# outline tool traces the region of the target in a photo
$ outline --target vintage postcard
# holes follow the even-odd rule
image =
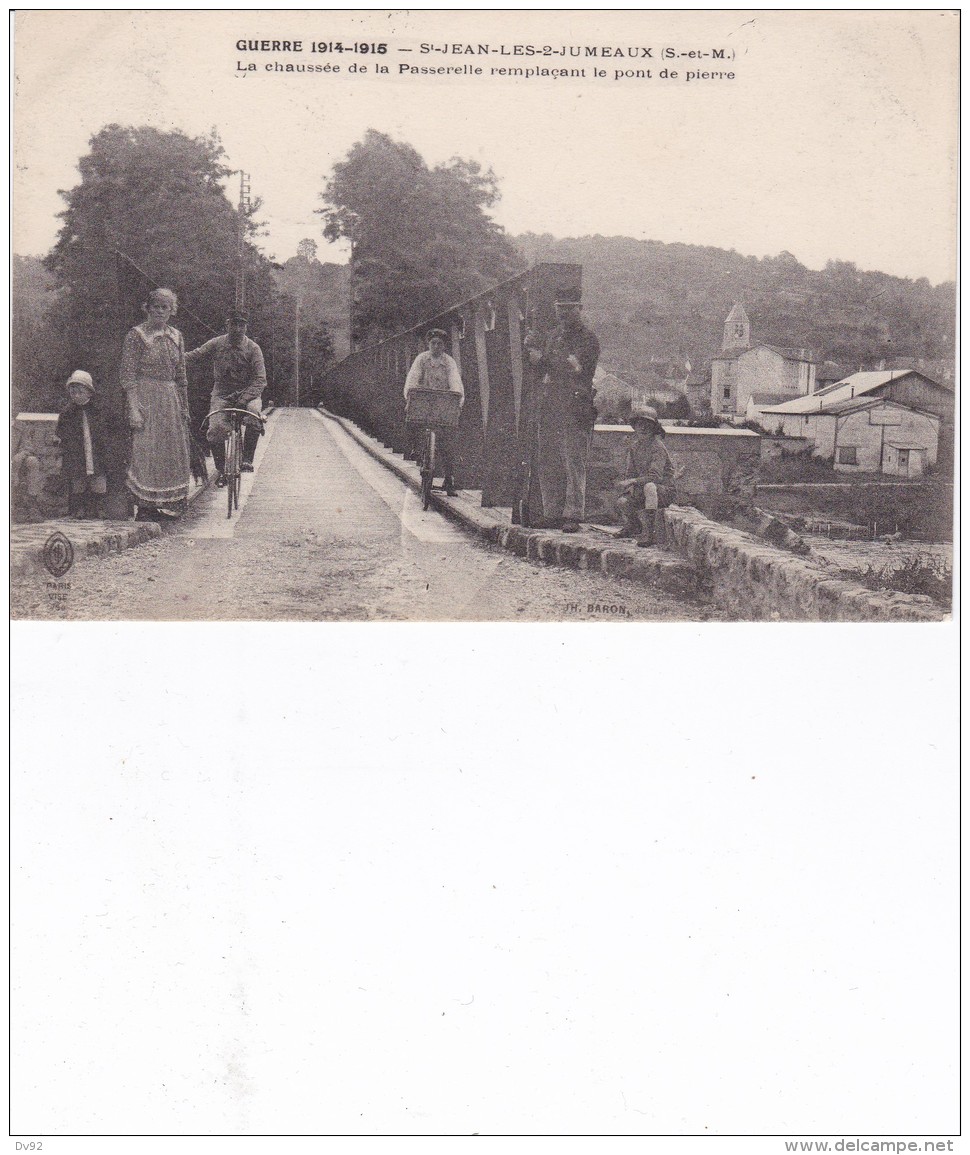
[[[640,1136],[651,1154],[804,1150],[950,1150],[960,1131],[957,627],[953,621],[958,11],[19,11],[14,14],[11,452],[12,667],[10,1136],[18,1151],[44,1151],[60,1136],[92,1152],[109,1135],[136,1152],[228,1145],[278,1152],[281,1140],[325,1136],[330,1150],[468,1138],[498,1149],[524,1135],[599,1152],[598,1136]]]
[[[955,436],[955,261],[958,14],[942,11],[603,13],[23,11],[15,16],[12,448],[14,617],[27,620],[496,621],[940,621],[951,613]]]

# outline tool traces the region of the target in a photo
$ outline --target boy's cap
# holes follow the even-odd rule
[[[244,309],[233,308],[228,315],[228,320],[232,323],[248,323],[248,314]]]
[[[654,407],[647,405],[637,405],[631,408],[630,424],[635,425],[639,422],[643,422],[651,424],[661,435],[664,431],[659,419],[657,411]]]
[[[71,375],[66,384],[69,385],[75,384],[84,386],[93,394],[95,391],[93,380],[90,374],[82,370],[75,370]]]
[[[658,412],[654,407],[644,404],[642,405],[634,405],[631,409],[631,419],[643,419],[652,421],[658,423]]]
[[[427,334],[427,339],[429,340],[436,337],[445,340],[447,336],[446,332],[439,328],[431,329]]]

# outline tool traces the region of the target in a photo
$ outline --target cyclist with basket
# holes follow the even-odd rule
[[[431,444],[431,459],[427,460],[427,451],[424,452],[423,470],[430,472],[429,489],[435,472],[435,456],[440,460],[444,475],[444,489],[449,496],[457,496],[454,472],[454,428],[464,402],[464,389],[457,363],[445,350],[446,333],[440,329],[432,329],[427,335],[428,349],[418,354],[408,372],[404,387],[408,423],[412,426],[421,426],[431,431],[431,436],[424,444]],[[421,396],[430,391],[457,394],[457,406],[452,402],[450,406],[435,406],[434,399]]]
[[[243,441],[242,472],[252,472],[254,454],[262,428],[262,393],[267,383],[263,354],[258,344],[246,336],[248,316],[244,310],[233,309],[226,321],[227,333],[212,339],[184,355],[187,364],[211,357],[213,368],[213,388],[210,404],[213,415],[208,423],[207,436],[217,471],[216,486],[225,485],[225,444],[230,432],[229,409],[246,409],[255,416],[247,418]]]

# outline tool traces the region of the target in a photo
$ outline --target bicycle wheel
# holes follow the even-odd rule
[[[237,505],[236,490],[238,475],[238,430],[233,422],[225,444],[225,470],[224,475],[226,483],[227,503],[227,518],[231,518],[235,502]]]
[[[239,501],[241,486],[241,472],[243,449],[243,431],[241,426],[237,426],[235,433],[236,449],[234,468],[234,506],[237,512],[239,508]]]
[[[421,473],[422,479],[422,485],[421,492],[423,508],[426,511],[429,507],[434,475],[436,436],[434,430],[428,429],[426,435],[424,462]]]

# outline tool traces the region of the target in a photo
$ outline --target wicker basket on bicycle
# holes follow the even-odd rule
[[[406,422],[409,426],[445,428],[455,428],[459,425],[460,397],[456,392],[421,388],[416,388],[409,391],[407,398],[406,413]]]

